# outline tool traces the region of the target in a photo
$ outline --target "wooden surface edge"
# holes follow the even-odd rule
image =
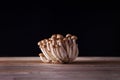
[[[120,62],[120,57],[77,57],[75,61],[79,61],[81,62],[84,61],[82,62],[87,61],[116,61]],[[40,58],[38,57],[0,57],[0,61],[40,61]]]

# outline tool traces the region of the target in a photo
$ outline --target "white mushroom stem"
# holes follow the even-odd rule
[[[72,51],[73,51],[72,54],[72,59],[73,61],[76,57],[77,51],[77,45],[75,44],[73,44]]]
[[[48,51],[50,51],[49,39],[48,41],[46,38],[46,46]]]
[[[54,53],[54,48],[52,44],[50,44],[50,47],[51,53],[56,60],[56,61],[60,59],[57,58],[55,51]]]
[[[59,40],[58,43],[60,47],[59,49],[62,57],[63,59],[67,58],[67,54],[62,44],[62,41]]]
[[[76,57],[77,57],[79,53],[78,44],[77,45]]]
[[[76,41],[77,37],[76,36],[72,36],[71,39],[72,39],[73,47],[72,52],[73,50],[72,59],[74,60],[76,57],[77,51],[78,45],[77,47]]]
[[[60,47],[57,45],[55,49],[56,50],[56,54],[59,59],[62,60],[62,58],[61,54],[59,50]]]
[[[62,62],[61,58],[59,54],[58,47],[58,45],[57,45],[52,49],[54,49],[54,53],[56,57],[59,62]]]
[[[43,53],[48,60],[51,60],[47,53],[46,53],[45,49],[43,45],[40,45],[40,48]]]
[[[53,45],[57,44],[56,43],[56,35],[55,34],[51,36],[52,44]]]
[[[68,43],[68,39],[66,38],[64,38],[65,45],[66,49],[67,56],[69,57],[70,49],[70,47]]]
[[[56,60],[56,59],[51,53],[51,51],[47,50],[47,47],[43,49],[46,49],[44,50],[47,54],[49,56],[50,60]]]
[[[71,35],[68,34],[67,39],[68,39],[69,49],[69,54],[70,62],[72,62],[72,58],[73,50],[72,51],[73,44],[71,39]]]
[[[70,49],[69,54],[70,61],[71,61],[73,52],[72,49],[73,45],[70,45]]]
[[[52,60],[56,60],[57,59],[53,56],[52,51],[50,46],[52,46],[52,41],[50,40],[48,40],[48,44],[49,50],[46,49],[47,52],[52,59]]]

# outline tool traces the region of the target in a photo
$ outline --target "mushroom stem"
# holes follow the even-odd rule
[[[69,57],[70,49],[68,42],[68,39],[66,38],[64,38],[65,45],[66,49],[67,57]]]
[[[50,49],[52,54],[55,59],[55,61],[59,60],[57,56],[56,55],[55,50],[54,52],[54,47],[51,43],[50,45]]]
[[[77,49],[75,57],[76,56],[77,57],[79,53],[78,45],[77,43]]]
[[[73,45],[70,45],[70,47],[69,58],[71,63],[73,57],[72,56],[73,53],[72,48]]]
[[[60,47],[59,50],[60,48],[60,52],[61,54],[63,59],[66,59],[67,57],[67,53],[64,48],[61,40],[58,40],[58,43]]]
[[[76,58],[77,50],[78,47],[76,43],[77,37],[76,36],[72,36],[71,39],[72,39],[73,47],[72,52],[73,50],[72,59],[74,60]]]
[[[62,59],[61,52],[60,54],[59,48],[61,48],[57,45],[55,49],[56,50],[56,54],[60,60]]]
[[[43,53],[48,60],[51,60],[46,51],[44,47],[41,45],[40,48]]]

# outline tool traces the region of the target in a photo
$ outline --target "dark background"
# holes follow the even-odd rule
[[[79,56],[120,56],[119,45],[119,33],[120,19],[120,15],[118,5],[120,4],[109,3],[105,3],[101,2],[97,3],[91,2],[75,2],[71,1],[67,2],[54,2],[50,1],[48,2],[42,2],[30,4],[26,3],[27,4],[20,3],[12,4],[6,3],[0,6],[0,56],[38,56],[38,55],[41,51],[40,52],[38,45],[37,47],[37,42],[45,38],[49,38],[52,34],[60,33],[59,34],[65,35],[69,33],[73,34],[79,37],[78,41],[80,53]]]

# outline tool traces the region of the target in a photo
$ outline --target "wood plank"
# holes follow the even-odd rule
[[[86,61],[90,61],[88,62],[93,61],[91,62],[96,61],[120,61],[120,57],[78,57],[78,59],[77,57],[75,61],[80,61],[78,62],[84,61],[82,62]],[[0,57],[0,61],[40,61],[40,58],[38,57]]]
[[[0,60],[0,80],[81,80],[79,79],[84,80],[120,80],[120,58],[118,57],[80,57],[75,60],[73,64],[45,64],[40,61],[39,57],[1,57]]]

